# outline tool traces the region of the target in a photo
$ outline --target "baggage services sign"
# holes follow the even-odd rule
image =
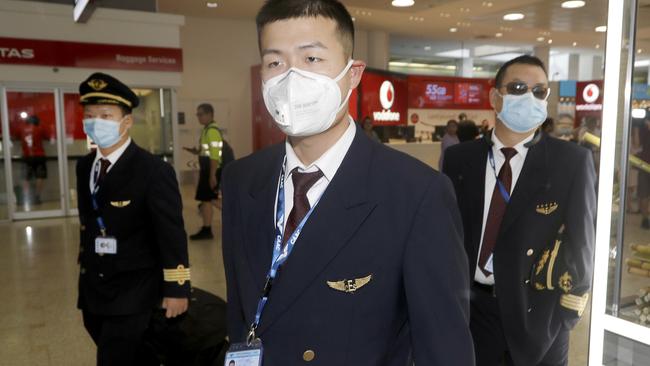
[[[177,72],[182,72],[182,50],[178,48],[149,47],[75,42],[10,38],[0,37],[0,64],[24,65],[85,68]]]

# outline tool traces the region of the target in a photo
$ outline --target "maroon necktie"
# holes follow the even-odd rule
[[[497,238],[502,220],[505,213],[507,204],[500,191],[497,183],[494,188],[488,213],[479,260],[479,267],[486,277],[493,273],[486,270],[485,266],[496,245]],[[510,164],[511,158],[517,154],[515,148],[501,148],[501,151],[505,157],[505,161],[498,174],[498,179],[504,186],[508,194],[511,190],[512,178],[512,172]]]
[[[296,228],[310,209],[310,205],[307,197],[307,193],[312,186],[324,175],[320,170],[310,173],[298,173],[297,168],[292,171],[292,178],[294,191],[293,198],[293,207],[288,218],[284,233],[283,244],[284,245],[293,233]]]
[[[108,169],[111,164],[111,162],[107,159],[102,158],[98,161],[100,161],[100,171],[97,180],[97,182],[101,182],[106,175]]]

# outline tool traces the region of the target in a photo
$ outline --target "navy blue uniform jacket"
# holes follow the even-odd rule
[[[371,140],[358,127],[355,138],[340,167],[304,228],[289,259],[281,269],[257,332],[265,347],[264,366],[304,365],[303,354],[310,349],[316,355],[309,365],[343,366],[348,365],[407,365],[411,357],[418,365],[437,366],[474,366],[473,346],[468,326],[469,318],[468,266],[463,247],[463,232],[452,186],[447,178],[414,159]],[[274,208],[278,181],[285,152],[285,144],[279,144],[232,163],[224,172],[223,201],[223,248],[228,294],[228,328],[231,342],[243,341],[252,322],[271,261],[274,235]],[[327,282],[360,279],[372,275],[371,280],[352,294],[329,287]]]
[[[596,183],[594,166],[591,153],[578,145],[543,135],[538,143],[530,147],[501,224],[494,253],[495,289],[506,339],[511,356],[517,365],[537,365],[550,347],[561,329],[570,330],[578,321],[584,307],[584,301],[591,285],[592,275],[596,204],[595,189]],[[482,229],[486,167],[490,145],[485,138],[450,147],[446,152],[443,170],[451,179],[455,188],[465,231],[465,247],[469,260],[469,277],[474,279]],[[539,283],[531,275],[531,270],[539,265],[539,269],[552,268],[552,273]],[[560,229],[563,224],[565,228],[557,253],[553,254]]]

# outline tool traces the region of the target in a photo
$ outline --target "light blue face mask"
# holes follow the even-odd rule
[[[116,144],[124,136],[119,133],[119,130],[122,120],[118,121],[109,120],[98,118],[88,118],[83,120],[84,131],[92,140],[96,144],[101,148],[108,148]]]
[[[504,123],[507,128],[514,132],[521,133],[532,131],[544,122],[547,117],[547,109],[548,101],[536,98],[530,91],[522,95],[502,95],[503,102],[501,112],[497,114],[498,118]]]

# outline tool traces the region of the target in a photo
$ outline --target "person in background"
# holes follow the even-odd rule
[[[375,130],[374,132],[372,120],[369,116],[366,116],[363,121],[363,130],[366,135],[372,140],[377,142],[381,142],[379,137],[376,132]]]
[[[554,122],[553,118],[548,117],[543,123],[540,128],[542,132],[543,132],[550,136],[553,136],[554,130]]]
[[[47,179],[47,164],[46,157],[43,145],[43,140],[48,140],[47,132],[40,124],[40,120],[35,114],[27,118],[20,133],[20,137],[25,165],[25,174],[23,184],[23,193],[22,197],[24,202],[38,205],[42,203],[41,196],[44,185],[45,179]],[[35,180],[35,189],[33,195],[30,186],[31,180]]]
[[[467,120],[467,117],[466,113],[462,112],[458,115],[458,122],[462,122]]]
[[[596,169],[596,173],[598,174],[599,168],[599,161],[600,147],[594,144],[589,142],[584,138],[587,133],[594,136],[599,138],[601,137],[600,122],[599,118],[592,116],[587,116],[584,121],[584,126],[578,130],[578,144],[590,150],[592,153],[594,165]]]
[[[473,121],[463,121],[458,123],[457,132],[457,136],[460,143],[474,140],[479,137],[480,133],[479,129]]]
[[[101,366],[138,366],[161,365],[143,340],[154,311],[163,311],[167,318],[177,317],[187,311],[190,292],[190,271],[180,192],[173,167],[140,147],[131,138],[129,132],[134,123],[132,111],[139,103],[138,96],[127,86],[110,75],[96,72],[79,85],[80,103],[84,109],[83,129],[98,148],[78,161],[76,171],[80,230],[78,307],[82,312],[84,326],[97,346],[97,364]]]
[[[587,304],[592,278],[596,204],[596,177],[590,152],[574,144],[550,137],[537,129],[547,117],[547,99],[550,92],[546,69],[542,61],[533,56],[524,55],[506,62],[497,72],[495,86],[490,92],[490,103],[498,117],[493,131],[481,139],[451,147],[446,154],[443,170],[453,181],[463,222],[465,245],[470,264],[471,292],[471,329],[476,352],[477,366],[567,366],[570,330],[576,325]]]
[[[490,124],[488,120],[487,119],[483,119],[481,123],[479,134],[482,136],[484,136],[490,132]]]
[[[439,170],[442,170],[443,163],[445,150],[449,147],[459,143],[459,139],[457,134],[458,130],[458,122],[454,120],[448,120],[446,127],[445,134],[442,139],[441,146],[441,150],[439,162]]]
[[[650,230],[650,172],[643,170],[639,170],[638,176],[637,195],[639,200],[640,210],[642,216],[641,227],[646,230]],[[649,109],[643,124],[640,124],[638,128],[638,140],[640,148],[640,152],[636,156],[647,163],[650,163],[650,111]]]
[[[222,135],[214,119],[214,110],[211,104],[207,103],[198,105],[196,115],[199,122],[203,127],[201,133],[199,143],[199,148],[193,147],[192,148],[184,147],[186,151],[199,156],[199,179],[196,190],[195,199],[201,203],[199,205],[203,222],[203,226],[197,233],[190,235],[190,240],[208,240],[214,237],[211,229],[211,225],[213,217],[213,205],[217,207],[217,201],[219,197],[220,170],[219,169],[222,161],[223,141]]]

